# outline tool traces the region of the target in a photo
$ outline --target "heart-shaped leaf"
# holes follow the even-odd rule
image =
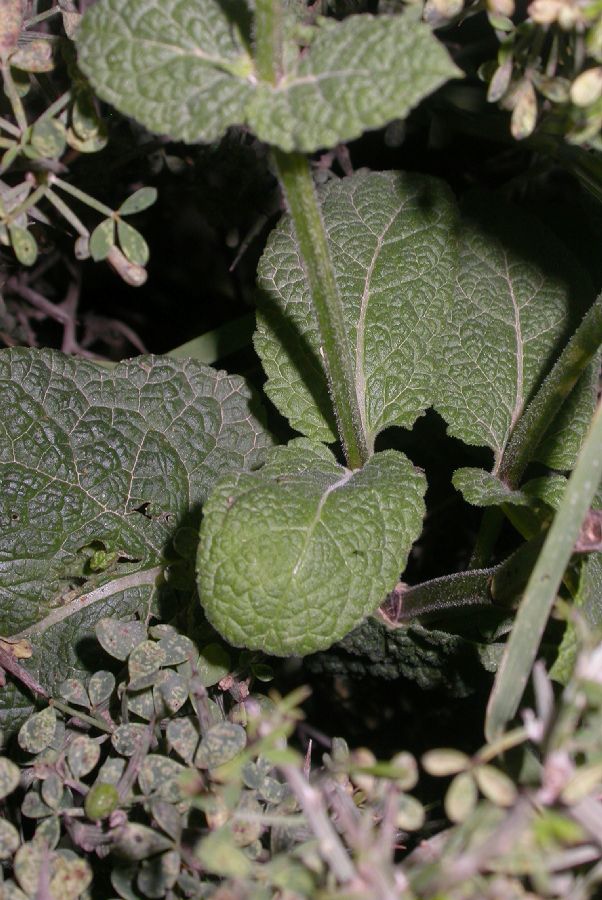
[[[362,469],[353,471],[340,466],[326,447],[301,438],[271,452],[268,462],[258,472],[233,474],[219,481],[204,509],[198,560],[201,600],[210,622],[233,644],[278,655],[305,654],[322,649],[341,638],[377,607],[403,571],[410,547],[420,532],[424,508],[425,479],[402,453],[387,450],[372,457]]]
[[[344,312],[366,442],[371,446],[377,433],[389,425],[410,426],[429,404],[439,361],[432,347],[451,306],[456,265],[456,205],[444,183],[418,175],[388,172],[356,175],[330,184],[321,193],[322,213]],[[271,236],[259,267],[260,307],[255,345],[269,379],[264,390],[295,428],[316,440],[333,441],[337,437],[320,352],[320,342],[308,284],[290,220],[286,218]]]
[[[154,597],[173,604],[184,598],[167,584],[154,585],[168,559],[178,559],[169,543],[180,522],[197,527],[201,506],[218,476],[259,463],[270,439],[250,409],[250,394],[242,380],[191,361],[178,362],[164,357],[139,357],[108,370],[94,363],[68,358],[57,352],[14,349],[0,353],[0,395],[3,408],[11,411],[0,423],[0,632],[6,635],[27,633],[33,645],[33,656],[22,664],[51,690],[82,668],[94,624],[105,617],[133,618],[136,611],[147,610]],[[30,700],[7,686],[0,694],[0,717],[18,717]],[[96,572],[87,564],[98,547],[115,556],[108,567]],[[140,642],[137,630],[132,645]]]
[[[248,49],[249,22],[241,4],[225,4],[212,0],[183,3],[179,0],[101,0],[88,11],[78,31],[79,62],[100,96],[150,129],[186,141],[216,141],[231,125],[248,125],[260,139],[288,150],[309,152],[356,137],[369,128],[377,128],[394,119],[404,117],[423,98],[449,79],[461,74],[429,28],[414,14],[399,16],[350,16],[340,23],[330,20],[314,28],[313,40],[302,55],[294,42],[290,10],[284,11],[283,70],[275,85],[260,81]]]

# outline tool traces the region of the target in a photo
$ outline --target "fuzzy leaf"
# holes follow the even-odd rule
[[[404,566],[410,548],[420,531],[423,513],[424,478],[400,452],[386,451],[371,458],[362,470],[352,471],[339,465],[326,447],[299,438],[271,453],[268,463],[257,472],[229,475],[219,482],[205,507],[198,561],[201,602],[210,621],[230,643],[278,655],[305,654],[327,647],[347,633],[372,612],[394,584]]]
[[[176,0],[101,0],[85,16],[78,33],[79,63],[101,97],[154,131],[190,142],[218,140],[231,125],[248,125],[260,139],[288,150],[309,152],[359,136],[365,129],[381,127],[393,119],[404,118],[419,101],[449,79],[461,74],[429,29],[414,15],[373,17],[368,15],[349,16],[341,23],[330,22],[316,28],[311,44],[302,55],[287,37],[282,53],[284,70],[275,85],[258,80],[247,45],[248,24],[241,29],[240,7],[203,0],[191,4]]]
[[[438,379],[439,395],[435,407],[449,424],[449,433],[471,444],[490,447],[498,460],[526,404],[551,367],[591,297],[591,287],[572,256],[537,219],[531,219],[526,212],[503,204],[500,197],[475,196],[466,208],[460,239],[460,262],[454,299],[437,353],[445,363],[444,377]]]
[[[543,503],[555,509],[559,503],[566,486],[566,479],[562,476],[539,477],[528,482],[519,489],[513,490],[493,474],[477,468],[464,468],[456,471],[453,477],[453,484],[470,504],[477,506],[495,506],[507,503],[518,506],[535,507]]]
[[[432,345],[451,304],[456,260],[454,233],[456,222],[455,204],[448,189],[440,182],[423,176],[389,172],[357,175],[328,185],[321,193],[322,212],[344,311],[365,433],[370,445],[379,431],[391,425],[410,426],[429,404],[437,362]],[[289,218],[284,220],[270,238],[259,267],[260,307],[255,344],[268,377],[265,392],[296,429],[317,440],[334,441],[336,432],[320,352],[320,343],[308,285]]]
[[[25,631],[33,644],[33,656],[22,664],[50,689],[85,669],[95,622],[107,618],[133,618],[136,611],[148,610],[152,599],[173,604],[178,596],[168,583],[155,586],[165,550],[181,519],[197,528],[200,508],[219,475],[259,463],[269,438],[249,408],[250,395],[242,380],[189,361],[180,362],[160,357],[139,357],[110,369],[56,352],[14,349],[0,353],[0,393],[2,408],[12,410],[0,423],[0,580],[0,633],[8,636]],[[30,701],[8,686],[0,694],[0,718],[18,718]],[[97,547],[116,554],[114,563],[100,572],[89,571],[88,560]],[[125,650],[126,656],[144,636],[134,624],[135,635]]]

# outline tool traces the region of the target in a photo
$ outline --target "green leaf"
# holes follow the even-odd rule
[[[18,766],[10,760],[4,757],[0,757],[0,800],[2,800],[14,791],[19,784],[20,772]]]
[[[12,247],[19,262],[26,266],[30,266],[34,264],[38,255],[38,249],[36,240],[28,229],[15,225],[8,225]]]
[[[115,220],[109,217],[97,225],[90,236],[89,243],[89,250],[94,261],[101,261],[105,259],[115,242]]]
[[[88,656],[95,623],[111,617],[117,630],[125,627],[115,619],[130,619],[158,601],[174,608],[194,589],[192,577],[185,594],[179,594],[165,582],[156,583],[162,571],[164,550],[180,524],[198,527],[199,510],[219,475],[258,464],[270,439],[250,408],[250,394],[242,379],[187,361],[180,362],[162,357],[142,357],[121,363],[111,370],[85,360],[69,358],[57,352],[13,349],[0,352],[0,398],[2,407],[12,412],[0,422],[0,560],[0,634],[24,633],[33,643],[33,656],[22,664],[51,690],[99,661]],[[0,719],[19,719],[31,703],[24,695],[7,685],[0,693]],[[112,569],[88,573],[86,548],[100,544],[119,555]],[[111,638],[109,652],[126,655],[145,637],[144,630],[119,652]]]
[[[477,195],[466,205],[460,238],[460,260],[453,305],[449,312],[438,353],[445,362],[445,373],[438,380],[439,396],[434,406],[449,424],[449,433],[470,444],[491,447],[498,461],[526,404],[549,370],[591,296],[591,287],[573,257],[537,219],[531,219],[526,212],[504,204],[499,197]]]
[[[117,221],[117,231],[121,247],[125,255],[132,263],[144,266],[148,262],[149,256],[149,248],[143,236],[134,228],[119,218]]]
[[[228,16],[226,6],[212,0],[198,0],[193,4],[139,0],[102,0],[86,13],[78,34],[79,62],[100,96],[153,131],[190,142],[218,140],[231,125],[247,125],[259,138],[284,150],[309,152],[358,137],[365,129],[381,127],[393,119],[404,118],[419,101],[449,79],[462,75],[428,27],[411,13],[403,16],[351,16],[336,24],[331,22],[316,29],[310,46],[302,53],[285,37],[282,56],[284,69],[276,84],[259,81],[237,22]]]
[[[230,643],[277,655],[306,654],[326,647],[342,637],[376,608],[400,576],[411,546],[421,530],[425,479],[400,452],[386,451],[371,458],[362,470],[351,471],[339,465],[328,449],[304,438],[274,450],[265,466],[257,472],[229,475],[219,482],[205,507],[198,561],[201,602],[210,621]]]
[[[456,260],[455,242],[456,214],[452,195],[441,182],[418,175],[388,172],[356,175],[330,184],[321,192],[322,212],[337,283],[342,299],[364,429],[369,447],[379,431],[393,424],[409,427],[431,402],[432,384],[437,375],[433,343],[451,304]],[[288,217],[271,235],[258,272],[261,293],[255,344],[268,378],[265,391],[294,428],[317,440],[335,441],[336,432],[320,351],[320,342],[304,268]]]
[[[40,753],[43,750],[52,742],[55,732],[56,726],[56,715],[53,707],[48,707],[43,710],[31,716],[23,725],[19,731],[18,736],[18,741],[21,748],[32,754]]]
[[[466,501],[475,506],[495,506],[505,504],[530,507],[536,507],[543,502],[554,509],[558,506],[566,485],[566,479],[562,476],[551,476],[534,479],[528,482],[520,489],[512,489],[493,474],[477,468],[462,468],[455,472],[452,480],[454,487],[462,493]]]
[[[58,159],[63,153],[66,147],[66,135],[65,128],[60,121],[50,118],[46,118],[38,121],[32,126],[31,143],[40,156],[52,159]]]
[[[132,215],[142,211],[154,204],[157,198],[157,190],[153,187],[144,187],[139,189],[132,194],[123,202],[118,211],[120,215]]]

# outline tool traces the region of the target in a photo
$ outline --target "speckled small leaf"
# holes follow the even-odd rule
[[[362,469],[353,471],[340,466],[326,447],[299,438],[273,452],[267,464],[257,472],[222,478],[205,507],[198,561],[201,602],[210,621],[230,643],[278,655],[305,654],[330,646],[372,613],[397,581],[413,542],[419,535],[422,523],[425,480],[402,453],[387,450],[372,457]]]
[[[132,621],[122,621],[118,619],[103,618],[95,625],[95,633],[103,649],[113,657],[121,661],[125,661],[133,650],[146,639],[146,628],[142,623],[136,620]]]
[[[63,796],[63,783],[56,773],[52,772],[41,782],[41,795],[44,802],[54,810],[58,809],[61,803]]]
[[[260,797],[266,802],[272,804],[277,804],[281,802],[286,792],[286,785],[278,781],[274,778],[266,777],[260,783],[258,791]]]
[[[106,218],[95,227],[90,236],[89,243],[89,250],[93,260],[98,262],[104,260],[115,243],[115,222],[113,218]]]
[[[111,742],[117,753],[126,756],[131,756],[145,739],[148,732],[148,726],[141,724],[133,723],[131,724],[121,724],[111,735]]]
[[[57,846],[61,837],[61,825],[59,816],[53,815],[43,819],[38,823],[32,840],[38,843],[42,843],[53,851]]]
[[[166,654],[157,642],[149,640],[145,640],[136,647],[131,653],[128,660],[128,668],[131,681],[135,680],[155,672],[164,664],[166,658]]]
[[[92,880],[92,871],[85,859],[69,858],[63,852],[49,851],[42,844],[32,841],[21,846],[15,855],[14,866],[15,875],[22,889],[32,897],[37,896],[41,870],[47,861],[49,865],[49,894],[52,900],[77,900],[90,884]]]
[[[88,683],[88,693],[93,706],[97,706],[109,699],[115,687],[115,677],[111,672],[103,670],[99,670],[92,675]]]
[[[35,754],[39,753],[51,744],[53,739],[56,727],[56,715],[53,707],[47,707],[41,711],[32,715],[23,725],[20,729],[18,735],[18,741],[21,748],[30,753]]]
[[[27,72],[36,73],[48,72],[54,70],[53,50],[53,46],[50,41],[39,39],[28,42],[16,50],[12,55],[10,59],[10,64],[16,68]]]
[[[15,853],[21,842],[19,834],[15,827],[10,823],[4,819],[0,819],[0,859],[4,860],[9,858]]]
[[[3,0],[0,10],[0,56],[6,58],[11,51],[15,48],[22,29],[23,17],[23,0]]]
[[[139,717],[148,721],[155,715],[155,706],[152,687],[147,688],[147,689],[128,694],[128,698],[127,703],[129,711]]]
[[[199,742],[199,732],[193,721],[190,717],[181,717],[183,718],[172,719],[168,724],[166,731],[166,735],[168,743],[187,764],[191,764]]]
[[[67,679],[60,684],[58,688],[58,692],[61,698],[72,704],[86,708],[89,708],[90,702],[87,692],[82,682],[79,679],[74,678]]]
[[[172,804],[160,799],[154,799],[151,803],[151,813],[154,819],[163,831],[175,841],[179,841],[182,832],[183,824],[183,820],[177,808]]]
[[[36,261],[38,253],[38,249],[36,241],[31,232],[25,228],[15,225],[9,225],[8,227],[12,246],[17,258],[24,266],[31,266]]]
[[[0,800],[2,800],[15,790],[19,783],[20,775],[20,771],[17,765],[5,757],[0,757]]]
[[[211,643],[204,646],[201,650],[197,665],[199,675],[204,686],[207,687],[215,685],[231,671],[231,660],[230,655],[223,645],[215,643]]]
[[[23,799],[21,806],[21,811],[24,816],[34,819],[47,817],[51,815],[53,811],[41,798],[39,794],[34,790],[30,790]]]
[[[153,131],[190,142],[218,140],[231,125],[248,125],[259,138],[289,151],[294,149],[309,152],[359,136],[365,129],[381,127],[391,120],[405,117],[418,102],[450,78],[461,75],[443,47],[416,15],[392,16],[351,15],[341,23],[327,22],[315,30],[314,39],[302,55],[289,41],[283,51],[284,70],[276,85],[259,81],[238,22],[228,16],[229,7],[209,0],[188,4],[173,0],[102,0],[87,11],[78,33],[79,63],[100,96]]]
[[[177,673],[170,670],[164,670],[159,673],[156,680],[154,688],[155,694],[159,693],[169,712],[174,713],[178,711],[184,704],[188,697],[188,683],[186,679]]]
[[[66,136],[65,127],[57,119],[47,118],[36,122],[32,128],[31,139],[31,143],[35,150],[43,157],[54,159],[58,159],[63,153],[66,147]]]
[[[114,757],[110,757],[102,764],[94,784],[111,784],[116,785],[119,781],[125,769],[126,763],[124,759]]]
[[[87,140],[94,137],[98,134],[101,122],[98,116],[93,96],[91,92],[87,90],[80,90],[77,94],[71,112],[71,122],[73,130],[81,140]]]
[[[233,759],[246,745],[246,732],[241,726],[227,722],[222,722],[211,727],[204,736],[199,746],[193,763],[200,768],[215,768]]]
[[[184,635],[176,633],[172,635],[165,635],[160,638],[158,645],[164,654],[164,660],[161,665],[170,666],[189,660],[193,660],[196,654],[196,649],[194,644],[189,638]]]
[[[173,849],[165,853],[155,856],[143,862],[138,872],[137,879],[138,887],[147,898],[164,898],[166,894],[176,883],[180,870],[181,863],[179,853]]]
[[[141,765],[138,781],[139,786],[144,794],[152,794],[163,800],[173,803],[177,803],[183,798],[179,785],[179,780],[183,773],[187,771],[186,767],[175,760],[160,755],[148,754]]]
[[[455,823],[459,823],[465,821],[475,808],[478,797],[477,787],[473,775],[469,772],[460,772],[452,781],[446,793],[444,803],[445,812],[450,820]]]
[[[139,189],[129,196],[120,206],[119,211],[119,215],[130,215],[138,213],[146,209],[155,203],[157,196],[157,189],[153,187],[144,187]]]
[[[120,246],[128,260],[133,263],[138,265],[145,266],[149,258],[149,248],[143,236],[134,228],[125,221],[117,219],[117,232]]]
[[[116,854],[127,860],[140,860],[161,852],[171,849],[172,843],[170,839],[150,828],[141,824],[129,823],[120,827],[115,833],[112,848]]]
[[[67,757],[71,771],[75,777],[80,779],[88,774],[94,769],[98,762],[100,757],[100,748],[98,743],[85,735],[77,735],[69,745],[67,753]]]

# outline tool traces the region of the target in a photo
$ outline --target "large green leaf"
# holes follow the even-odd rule
[[[465,208],[460,240],[459,266],[453,304],[448,312],[441,342],[437,350],[440,360],[440,376],[437,380],[436,408],[448,422],[450,433],[470,444],[489,446],[494,451],[496,462],[500,459],[513,429],[529,400],[546,375],[592,296],[591,285],[572,256],[540,222],[519,209],[504,204],[498,196],[478,196]],[[589,406],[587,413],[577,405],[578,423],[574,420],[573,454],[577,451],[583,432],[590,420],[594,402],[590,376],[579,404]],[[558,452],[558,440],[549,440],[541,454],[546,460]],[[567,427],[564,421],[557,429],[557,439]]]
[[[322,212],[344,312],[362,418],[368,446],[380,430],[393,424],[409,427],[431,402],[434,381],[440,376],[440,362],[432,347],[451,306],[456,265],[455,231],[457,226],[454,199],[441,181],[417,175],[388,172],[356,175],[330,184],[321,192]],[[268,377],[266,392],[295,428],[313,438],[333,442],[336,434],[320,353],[319,338],[307,281],[290,220],[286,218],[271,236],[259,267],[260,307],[255,343]]]
[[[231,124],[248,125],[259,138],[284,149],[308,152],[359,136],[366,129],[380,127],[393,119],[404,117],[419,101],[449,79],[461,75],[442,46],[415,15],[373,17],[366,15],[348,17],[341,24],[330,20],[316,28],[313,41],[303,54],[286,39],[283,54],[283,72],[275,85],[259,81],[248,49],[247,24],[241,29],[238,25],[247,18],[242,4],[205,0],[99,0],[86,15],[78,33],[79,63],[101,97],[156,132],[187,141],[211,141],[220,137]]]
[[[340,466],[326,447],[301,438],[271,452],[268,463],[257,472],[232,474],[219,481],[204,509],[198,560],[201,601],[211,623],[232,643],[278,655],[305,654],[330,646],[370,614],[395,585],[411,546],[421,530],[425,480],[402,453],[387,450],[372,457],[362,469],[353,471]]]
[[[250,408],[250,394],[242,380],[191,361],[181,362],[162,357],[143,357],[119,364],[111,371],[93,363],[69,358],[57,352],[16,349],[0,353],[0,395],[5,413],[0,423],[0,634],[28,636],[35,650],[27,668],[49,688],[84,664],[87,639],[97,618],[148,610],[153,596],[166,613],[178,589],[192,593],[191,561],[181,549],[200,520],[200,507],[219,475],[259,463],[270,439]],[[0,696],[4,711],[25,703],[3,690]],[[168,560],[174,563],[165,574],[169,581],[155,589],[155,584]]]

